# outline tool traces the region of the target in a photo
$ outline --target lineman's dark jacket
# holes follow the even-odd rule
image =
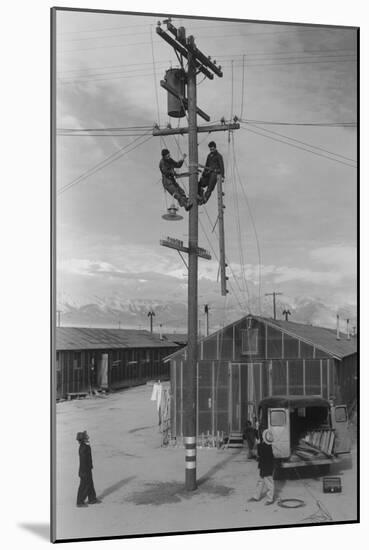
[[[167,159],[163,158],[160,160],[159,167],[161,172],[163,176],[163,182],[165,178],[175,179],[174,178],[175,175],[174,168],[180,168],[183,164],[184,160],[179,161],[177,162],[175,161],[171,158]]]
[[[207,157],[206,163],[206,167],[209,171],[213,171],[217,173],[220,173],[223,178],[224,176],[224,164],[222,155],[216,150],[211,152],[210,152]]]
[[[86,444],[85,442],[81,442],[80,444],[79,451],[80,466],[79,467],[79,476],[82,476],[88,473],[90,473],[93,467],[91,450],[90,445]]]
[[[258,467],[260,471],[260,476],[263,477],[272,476],[274,468],[274,458],[273,454],[272,445],[268,445],[263,441],[258,444],[257,448],[258,458]]]

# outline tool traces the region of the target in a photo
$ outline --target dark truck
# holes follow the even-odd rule
[[[258,420],[261,430],[268,429],[273,433],[274,440],[272,446],[274,455],[277,460],[277,468],[293,468],[305,466],[318,466],[327,471],[332,463],[337,462],[339,456],[343,453],[350,453],[351,443],[349,431],[347,409],[346,405],[334,405],[329,401],[320,397],[310,396],[274,396],[260,400],[258,408]]]

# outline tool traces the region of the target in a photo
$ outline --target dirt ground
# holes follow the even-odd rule
[[[258,473],[256,460],[247,460],[245,449],[231,449],[197,448],[197,491],[187,492],[184,487],[185,470],[184,449],[178,446],[162,447],[155,404],[150,400],[152,385],[148,384],[105,396],[58,403],[56,408],[57,463],[56,526],[57,540],[96,537],[123,536],[142,534],[169,533],[281,525],[354,521],[357,517],[356,505],[357,499],[356,445],[354,441],[351,454],[331,468],[330,475],[340,475],[342,483],[342,493],[324,495],[319,471],[307,472],[303,477],[290,475],[276,482],[276,502],[271,506],[265,506],[263,501],[250,503],[246,500],[252,496]],[[75,439],[76,431],[89,431],[94,465],[93,473],[96,491],[103,502],[86,508],[76,508],[76,496],[78,485],[78,445]],[[278,499],[301,498],[303,505],[293,510],[278,506]]]

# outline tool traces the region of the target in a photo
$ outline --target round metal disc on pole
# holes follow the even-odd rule
[[[178,221],[183,219],[183,216],[177,214],[178,208],[173,203],[167,210],[167,214],[162,215],[162,218],[169,221]]]

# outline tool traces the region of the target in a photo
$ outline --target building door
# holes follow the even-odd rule
[[[98,368],[97,378],[98,380],[98,384],[100,388],[107,389],[108,387],[108,354],[106,353],[102,353],[100,361],[99,359]]]
[[[242,432],[241,423],[241,365],[239,364],[229,363],[229,387],[228,412],[229,428],[230,432]]]
[[[247,400],[248,410],[247,415],[249,420],[252,422],[255,417],[257,417],[257,410],[258,404],[262,397],[262,365],[259,363],[247,363]]]

